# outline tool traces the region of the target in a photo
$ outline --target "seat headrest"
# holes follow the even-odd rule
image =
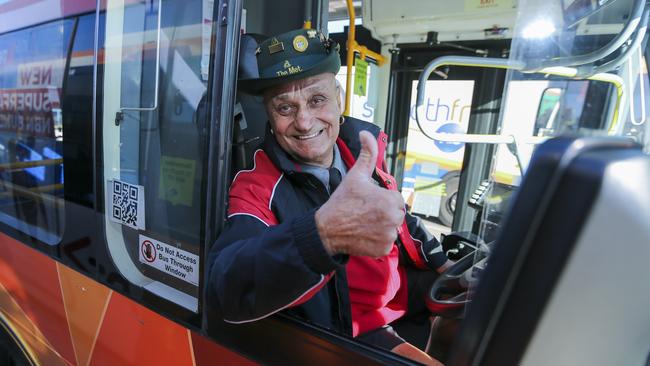
[[[250,33],[241,34],[240,46],[238,78],[241,79],[255,78],[259,77],[258,67],[255,52],[258,46],[260,40],[265,38],[264,36]]]

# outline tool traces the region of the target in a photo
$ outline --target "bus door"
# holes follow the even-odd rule
[[[105,238],[108,250],[106,258],[114,264],[117,273],[108,273],[107,281],[123,278],[122,285],[125,291],[155,309],[176,315],[182,320],[199,327],[201,320],[199,316],[203,265],[203,247],[206,240],[206,197],[211,186],[208,182],[209,132],[222,125],[218,115],[209,122],[210,81],[219,86],[217,90],[220,94],[225,66],[216,74],[211,74],[211,48],[216,33],[216,62],[222,66],[224,59],[233,56],[223,50],[225,36],[213,28],[213,10],[228,11],[227,3],[200,0],[184,1],[141,1],[109,2],[106,7],[104,28],[105,40],[100,46],[100,53],[103,57],[103,75],[98,76],[97,104],[103,107],[97,112],[101,122],[97,128],[101,148],[102,168],[98,173],[103,190]]]
[[[476,188],[488,175],[492,146],[469,146],[462,143],[433,142],[424,135],[429,132],[453,134],[472,133],[485,133],[492,134],[496,132],[504,77],[504,72],[499,70],[458,66],[451,66],[436,71],[427,82],[427,99],[425,103],[425,118],[418,128],[414,110],[417,80],[425,65],[431,60],[448,55],[507,58],[512,28],[517,13],[513,1],[497,1],[488,5],[478,1],[447,3],[413,1],[398,3],[382,0],[374,0],[362,3],[364,25],[382,45],[382,53],[391,59],[390,66],[385,72],[388,86],[385,95],[387,102],[386,113],[375,120],[386,120],[386,130],[391,138],[388,149],[389,163],[411,212],[425,220],[429,228],[437,235],[455,230],[470,231],[478,212],[465,203]],[[463,174],[469,168],[473,174]]]
[[[412,213],[424,218],[434,233],[449,233],[452,227],[457,230],[469,230],[473,221],[472,209],[462,203],[468,200],[467,189],[475,189],[479,182],[487,176],[487,170],[478,168],[486,165],[485,158],[489,148],[468,148],[462,143],[431,142],[421,131],[420,127],[426,132],[463,133],[478,131],[485,133],[495,133],[498,114],[498,103],[501,95],[504,75],[503,71],[464,67],[449,67],[433,75],[427,82],[425,118],[419,127],[415,117],[415,99],[417,92],[417,80],[424,65],[432,59],[446,55],[472,55],[471,49],[468,44],[464,50],[442,44],[435,47],[424,47],[420,45],[399,45],[399,53],[394,54],[391,69],[392,87],[390,94],[389,116],[387,128],[395,142],[391,151],[393,170],[401,183],[402,194]],[[494,42],[475,42],[472,46],[476,51],[499,55],[507,45],[506,41]],[[462,175],[464,168],[471,165],[473,176]],[[456,224],[453,218],[458,210]]]

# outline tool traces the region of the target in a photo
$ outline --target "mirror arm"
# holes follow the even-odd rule
[[[618,49],[630,38],[641,22],[641,18],[646,4],[646,0],[636,0],[628,21],[621,32],[602,48],[592,52],[583,55],[570,57],[560,57],[541,63],[538,67],[528,68],[524,72],[534,72],[539,69],[558,66],[572,66],[589,64],[607,57]]]
[[[562,76],[577,79],[584,79],[602,81],[613,84],[617,90],[617,101],[614,112],[613,121],[609,129],[610,132],[615,131],[620,117],[618,110],[624,98],[623,83],[618,75],[604,73],[619,66],[633,50],[637,49],[643,40],[647,26],[649,13],[645,8],[646,0],[635,0],[632,15],[622,31],[602,49],[583,55],[575,57],[556,58],[537,67],[533,68],[521,61],[497,58],[462,56],[443,56],[433,60],[427,65],[421,74],[418,81],[415,118],[419,129],[429,139],[448,142],[504,144],[514,143],[513,136],[495,135],[463,134],[453,134],[433,132],[427,133],[423,128],[421,123],[424,118],[424,104],[425,84],[432,72],[442,66],[455,66],[484,67],[516,70],[526,73],[541,73]],[[619,48],[631,37],[635,30],[637,32],[630,46],[615,59],[595,68],[588,67],[574,68],[565,66],[586,65],[606,57]]]

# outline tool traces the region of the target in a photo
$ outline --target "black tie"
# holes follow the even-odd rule
[[[340,171],[336,168],[332,167],[333,168],[329,168],[329,187],[330,195],[332,194],[341,182],[341,180],[342,180]]]

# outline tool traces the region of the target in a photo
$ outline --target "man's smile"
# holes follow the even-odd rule
[[[299,140],[308,140],[316,137],[320,135],[324,132],[325,128],[321,129],[321,130],[311,134],[305,135],[296,135],[293,137]]]

